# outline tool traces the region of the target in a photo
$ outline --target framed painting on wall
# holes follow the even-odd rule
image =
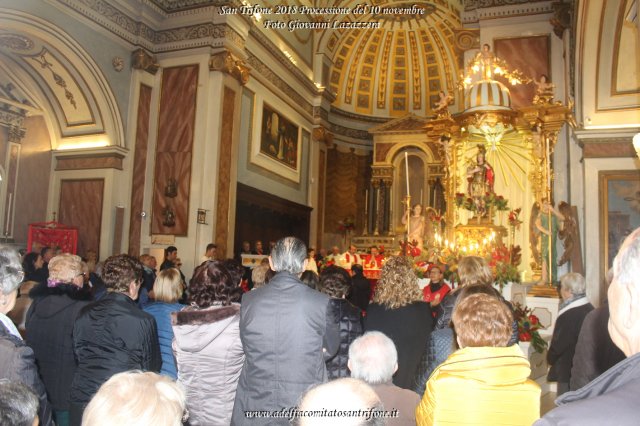
[[[632,231],[640,226],[640,171],[634,170],[627,171],[603,171],[599,172],[600,206],[601,263],[603,274],[611,267],[614,259],[623,241]]]
[[[251,162],[283,177],[295,182],[300,182],[301,140],[301,128],[279,110],[264,101],[262,107],[262,114],[258,122],[260,126],[259,131],[253,133],[260,139],[253,142],[251,152]]]

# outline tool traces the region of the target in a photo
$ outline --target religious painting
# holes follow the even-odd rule
[[[511,70],[518,69],[525,75],[536,81],[540,80],[540,77],[544,75],[547,82],[555,83],[551,80],[550,72],[551,68],[550,59],[550,36],[546,34],[544,35],[494,39],[494,47],[495,55],[506,62]],[[536,92],[536,85],[533,83],[512,86],[502,77],[495,78],[505,84],[510,90],[513,107],[517,108],[531,105]]]
[[[306,129],[295,123],[296,113],[290,110],[287,106],[276,101],[270,104],[265,101],[258,95],[255,102],[256,119],[252,120],[250,162],[269,172],[296,183],[300,183],[302,154],[305,142],[301,136]]]
[[[599,173],[600,192],[601,196],[600,202],[601,208],[600,216],[602,245],[601,249],[603,270],[605,272],[611,267],[614,259],[623,241],[632,231],[640,226],[640,171],[632,170],[628,171],[603,171]]]
[[[263,108],[261,131],[260,153],[294,170],[298,170],[298,140],[299,128],[268,104],[264,103]]]

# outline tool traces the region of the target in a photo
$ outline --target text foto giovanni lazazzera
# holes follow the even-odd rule
[[[247,5],[235,7],[229,6],[221,6],[218,12],[222,15],[240,14],[245,15],[252,15],[261,21],[264,28],[273,29],[286,29],[290,31],[302,29],[373,29],[380,28],[381,23],[376,21],[358,21],[358,17],[364,15],[396,15],[401,14],[422,15],[426,13],[424,8],[416,5],[396,7],[384,7],[365,4],[360,4],[353,7],[339,7],[335,6],[321,7],[290,5],[278,5],[271,7],[256,5]],[[291,19],[291,15],[312,17],[317,16],[338,16],[342,15],[346,18],[326,21],[321,18],[308,20],[300,19]],[[349,14],[356,19],[346,19]]]

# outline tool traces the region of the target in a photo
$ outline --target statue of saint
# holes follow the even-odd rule
[[[402,224],[405,225],[409,222],[409,227],[408,242],[412,243],[416,240],[417,247],[422,248],[424,243],[424,238],[426,227],[426,222],[425,218],[422,214],[422,205],[418,203],[413,206],[410,215],[408,209],[402,217]]]
[[[495,176],[493,168],[485,159],[486,151],[484,145],[478,145],[478,153],[476,157],[476,162],[471,164],[467,169],[467,178],[468,184],[467,193],[473,200],[478,216],[483,217],[486,213],[486,208],[484,198],[487,194],[492,194],[494,191],[494,184]]]
[[[479,65],[481,68],[483,79],[489,80],[492,79],[493,69],[493,64],[495,57],[491,49],[490,45],[485,43],[480,51],[476,55],[474,59],[475,61],[479,62]]]
[[[536,226],[541,234],[541,247],[540,247],[542,266],[542,274],[541,278],[543,283],[556,283],[557,279],[557,245],[556,243],[559,227],[558,221],[564,221],[565,217],[562,213],[553,207],[547,200],[543,200],[539,216],[536,220]]]

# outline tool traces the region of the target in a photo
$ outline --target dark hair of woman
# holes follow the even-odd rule
[[[224,265],[227,262],[213,261],[209,261],[204,263],[196,268],[189,284],[189,303],[195,304],[200,308],[206,308],[215,304],[219,304],[227,306],[235,302],[239,302],[242,294],[242,290]]]
[[[337,298],[347,297],[351,286],[351,278],[346,270],[340,267],[332,265],[323,270],[320,276],[320,291],[332,297]]]
[[[233,282],[237,285],[239,285],[243,277],[245,271],[243,267],[236,260],[232,259],[225,259],[222,264],[226,269],[231,276]]]
[[[141,263],[137,258],[124,254],[112,256],[106,259],[103,266],[102,279],[108,290],[123,293],[129,292],[129,286],[132,281],[136,281],[138,283],[142,283],[143,271],[143,267]]]
[[[318,274],[313,271],[309,270],[305,270],[302,274],[300,278],[303,284],[304,284],[312,289],[317,290],[319,282],[319,278]]]
[[[29,280],[31,276],[36,273],[36,269],[35,264],[40,256],[39,252],[28,252],[24,257],[22,263],[23,270],[25,274],[25,281]]]

